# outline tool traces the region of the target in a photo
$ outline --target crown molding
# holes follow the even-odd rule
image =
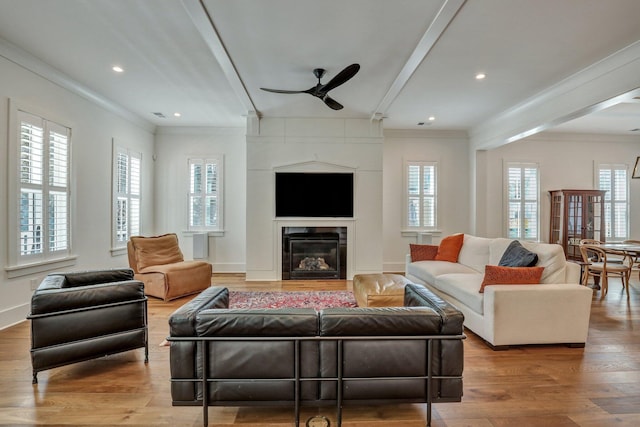
[[[155,131],[155,125],[113,101],[85,86],[48,64],[31,54],[4,39],[0,38],[0,56],[11,62],[68,91],[79,96],[108,111],[117,115],[142,128],[152,133]]]

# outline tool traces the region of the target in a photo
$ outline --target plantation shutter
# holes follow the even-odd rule
[[[406,200],[406,222],[408,227],[423,228],[435,228],[437,220],[436,215],[437,188],[436,175],[437,170],[435,162],[408,162],[406,168],[406,185],[407,191]]]
[[[131,236],[140,235],[141,200],[141,154],[122,147],[117,147],[115,151],[115,165],[114,169],[115,179],[114,186],[115,192],[114,196],[115,222],[114,226],[115,232],[114,247],[124,247]]]
[[[70,247],[69,182],[69,165],[70,151],[69,147],[70,129],[19,110],[18,115],[20,126],[20,210],[18,252],[21,257],[47,257],[69,251]]]
[[[626,165],[619,165],[603,164],[599,166],[598,175],[598,185],[600,190],[606,191],[604,207],[605,213],[605,227],[607,240],[623,240],[628,239],[628,179]]]
[[[539,192],[538,177],[538,167],[534,164],[524,164],[510,163],[507,168],[507,187],[508,201],[507,206],[508,228],[507,236],[510,238],[530,240],[538,240],[539,209],[538,196]]]
[[[190,229],[219,229],[221,225],[220,218],[221,207],[220,200],[221,187],[220,183],[221,175],[221,161],[218,159],[189,159],[189,193],[188,198],[189,202],[188,211],[189,224],[188,225]]]

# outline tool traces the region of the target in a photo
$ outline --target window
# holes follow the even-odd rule
[[[405,204],[406,210],[405,219],[407,228],[424,229],[435,229],[437,225],[437,162],[407,162],[406,167],[406,200]]]
[[[142,158],[141,153],[133,151],[123,147],[114,146],[113,171],[114,180],[113,187],[113,248],[125,248],[130,236],[140,235],[141,217],[141,172]]]
[[[538,165],[534,163],[510,163],[506,164],[506,178],[505,187],[507,190],[507,217],[508,221],[507,228],[507,238],[529,240],[538,240],[539,220],[539,173]]]
[[[605,223],[605,232],[606,240],[620,241],[628,239],[628,199],[628,177],[626,165],[606,164],[600,164],[598,167],[598,189],[606,191],[604,199]]]
[[[189,159],[188,163],[189,167],[188,224],[189,230],[222,230],[222,178],[223,174],[222,169],[223,166],[221,158],[211,158],[201,159]]]
[[[18,145],[18,180],[18,210],[19,214],[17,238],[14,242],[17,256],[15,260],[17,265],[41,262],[66,256],[70,251],[70,201],[69,175],[70,167],[70,129],[61,125],[22,111],[17,112],[19,130]]]

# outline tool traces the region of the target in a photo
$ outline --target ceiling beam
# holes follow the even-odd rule
[[[182,0],[182,4],[195,26],[217,61],[248,116],[254,114],[260,116],[259,112],[256,108],[248,92],[216,29],[212,19],[202,1],[203,0]]]
[[[371,120],[375,120],[378,117],[384,117],[386,112],[413,74],[447,28],[466,1],[467,0],[445,0],[441,8],[429,26],[407,61],[387,92],[372,114]]]

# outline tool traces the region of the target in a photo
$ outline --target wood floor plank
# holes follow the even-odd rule
[[[465,341],[464,397],[461,403],[434,404],[432,426],[437,427],[575,427],[640,426],[640,284],[636,278],[632,283],[630,300],[622,293],[620,283],[612,282],[607,296],[601,300],[599,294],[594,295],[587,346],[581,350],[564,346],[518,346],[505,351],[493,352],[471,331]],[[150,362],[145,365],[143,350],[137,350],[41,372],[38,385],[31,384],[30,343],[30,326],[26,321],[0,331],[0,425],[151,426],[202,426],[202,412],[200,407],[172,407],[170,396],[169,347],[159,346],[169,332],[167,320],[173,311],[193,297],[186,297],[168,303],[154,298],[149,299]],[[379,405],[345,407],[343,423],[344,427],[401,427],[424,426],[426,415],[425,405]],[[210,426],[281,427],[293,425],[293,410],[289,408],[215,407],[209,409]],[[352,290],[352,282],[341,280],[246,282],[242,274],[215,274],[211,283],[235,290],[271,291],[332,290]],[[329,417],[335,426],[335,414],[332,408],[306,408],[302,409],[301,422],[318,413]]]

